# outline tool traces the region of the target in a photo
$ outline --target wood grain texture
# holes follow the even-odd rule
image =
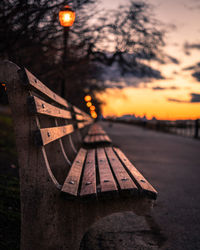
[[[78,122],[77,125],[78,128],[80,129],[85,127],[85,123],[83,122]]]
[[[71,119],[72,117],[70,111],[69,111],[62,109],[61,109],[50,104],[35,96],[30,96],[28,99],[29,110],[33,113],[41,114],[55,117],[60,118]]]
[[[75,113],[80,114],[82,115],[82,111],[80,109],[73,105],[72,107]]]
[[[111,147],[106,147],[105,150],[109,161],[112,169],[116,178],[118,183],[121,190],[133,190],[137,191],[138,189],[137,187],[127,172],[124,167],[119,160]]]
[[[41,92],[52,100],[65,107],[69,108],[69,105],[67,101],[55,93],[51,90],[39,80],[31,73],[26,69],[24,69],[24,71],[26,75],[28,81],[24,82],[24,84],[28,84],[36,89]],[[22,77],[22,80],[25,81],[24,77]]]
[[[76,196],[78,195],[78,191],[80,180],[81,175],[83,168],[84,163],[86,156],[87,150],[81,148],[78,153],[71,167],[67,177],[65,181],[61,191],[71,196],[77,197]]]
[[[108,135],[104,135],[104,140],[107,142],[111,142],[111,140],[109,136]]]
[[[84,168],[84,170],[82,182],[80,194],[80,196],[84,197],[85,196],[92,196],[96,197],[97,193],[96,192],[96,174],[95,157],[95,149],[91,149],[93,150],[88,150],[88,152]]]
[[[91,135],[86,135],[86,137],[84,139],[84,143],[89,144],[93,144],[97,143],[95,144],[106,143],[110,143],[111,141],[109,137],[105,135],[101,135],[97,134],[98,135],[93,134]]]
[[[155,198],[157,197],[157,192],[152,186],[144,177],[135,167],[128,159],[120,149],[116,148],[114,148],[114,149],[118,156],[125,166],[130,174],[131,174],[133,178],[136,182],[137,186],[144,192],[148,194],[149,194]]]
[[[106,133],[100,125],[95,123],[96,124],[93,124],[90,128],[88,132],[88,135],[98,135],[96,134],[102,135],[106,134]]]
[[[89,143],[90,139],[90,138],[87,134],[84,139],[84,143]]]
[[[39,128],[34,116],[27,115],[27,100],[29,93],[29,89],[24,87],[17,73],[19,67],[9,62],[6,62],[7,66],[0,70],[1,80],[5,81],[7,85],[7,92],[13,116],[19,160],[20,182],[21,218],[21,250],[50,249],[69,249],[78,250],[80,247],[80,243],[88,228],[100,219],[110,214],[129,210],[132,211],[137,207],[137,212],[142,212],[140,201],[135,200],[132,196],[126,198],[118,196],[118,199],[109,199],[101,201],[85,202],[80,202],[76,199],[72,201],[63,199],[59,191],[55,186],[45,166],[45,155],[41,153],[44,147],[36,147],[32,142],[32,134]],[[82,168],[86,155],[86,150],[81,149],[74,162],[71,171],[68,176],[68,180],[73,182],[73,176],[77,182],[75,184],[76,188],[71,188],[66,185],[66,192],[68,189],[70,195],[76,198],[79,187],[78,183],[80,179]],[[149,205],[147,201],[144,206]],[[50,164],[55,162],[51,160]],[[102,168],[104,167],[104,163],[102,163]],[[64,193],[65,191],[64,184],[63,186]],[[81,131],[77,130],[76,134]],[[52,154],[55,152],[52,149]],[[145,211],[144,215],[148,214]]]
[[[84,118],[82,115],[78,114],[75,115],[77,121],[81,121],[85,119]]]
[[[43,146],[66,135],[71,134],[74,130],[72,124],[68,125],[56,127],[43,128],[37,131],[36,132],[36,139],[38,144]]]
[[[101,193],[111,192],[115,191],[116,193],[118,190],[117,185],[114,178],[111,170],[105,153],[104,148],[98,148],[97,151],[98,173],[99,171],[100,183]]]

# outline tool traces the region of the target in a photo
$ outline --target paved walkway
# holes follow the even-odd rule
[[[119,146],[136,166],[157,190],[159,195],[153,210],[153,215],[154,223],[160,227],[166,240],[164,244],[160,246],[163,249],[184,250],[196,250],[200,249],[200,140],[195,140],[191,138],[186,138],[178,136],[146,130],[142,128],[134,126],[122,124],[114,124],[111,128],[108,123],[101,123],[110,136],[114,144]]]

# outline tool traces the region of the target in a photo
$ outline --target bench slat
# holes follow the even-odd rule
[[[84,122],[79,122],[77,123],[77,127],[80,129],[86,126],[91,124],[93,122],[91,121],[82,121]]]
[[[105,152],[103,148],[98,148],[97,150],[97,154],[98,168],[100,180],[101,193],[108,192],[108,193],[110,192],[117,191],[118,189],[115,181],[111,170],[106,156]]]
[[[107,142],[111,142],[111,140],[108,135],[104,135],[104,140]]]
[[[69,105],[67,101],[55,93],[47,87],[31,73],[26,69],[24,69],[25,71],[26,77],[27,75],[28,82],[25,82],[25,84],[29,84],[33,87],[41,92],[45,95],[47,96],[54,101],[65,107],[69,108]]]
[[[100,134],[98,135],[103,134],[101,135],[106,134],[102,127],[100,125],[96,124],[95,124],[89,129],[88,134],[89,135],[95,135]]]
[[[70,123],[69,125],[61,126],[57,127],[43,128],[38,131],[37,132],[36,137],[37,135],[36,139],[39,145],[43,145],[43,146],[66,135],[71,134],[74,130],[72,125]]]
[[[63,118],[67,119],[71,119],[72,117],[70,111],[69,111],[62,109],[56,107],[50,104],[35,96],[30,96],[28,99],[28,103],[30,106],[30,108],[31,112],[39,114],[42,114],[55,117]]]
[[[80,120],[78,121],[84,120],[83,116],[79,114],[76,114],[76,120]]]
[[[149,194],[153,196],[155,199],[157,196],[157,192],[152,186],[143,176],[134,166],[128,159],[120,149],[116,148],[114,148],[115,152],[116,152],[120,159],[124,164],[133,177],[135,181],[136,181],[138,185],[144,192]]]
[[[88,134],[84,139],[84,143],[89,143],[90,138],[89,138]]]
[[[78,194],[78,191],[80,180],[81,175],[87,151],[85,149],[81,148],[78,153],[71,167],[67,177],[61,190],[63,192],[71,196],[75,196],[75,198]]]
[[[96,198],[96,174],[95,157],[95,149],[91,149],[93,150],[88,150],[88,152],[84,168],[84,171],[83,176],[81,189],[80,194],[80,196],[95,196]]]
[[[106,135],[87,135],[84,139],[84,143],[88,144],[97,143],[104,143],[109,142],[109,143],[111,142],[110,138]]]
[[[79,122],[78,124],[77,122],[77,127],[80,129],[84,127],[85,127],[85,123],[83,122]]]
[[[111,147],[106,147],[105,150],[113,171],[119,185],[121,190],[133,190],[137,191],[138,189],[137,187],[119,160]]]
[[[73,108],[74,112],[75,112],[82,115],[82,111],[80,109],[73,105]]]

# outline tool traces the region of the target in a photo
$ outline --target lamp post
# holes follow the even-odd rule
[[[66,5],[59,13],[59,20],[62,27],[63,25],[63,71],[65,71],[67,67],[67,61],[68,57],[67,52],[67,45],[69,34],[69,29],[73,24],[75,20],[75,12],[69,7],[71,6]],[[61,87],[61,96],[64,97],[65,97],[65,85],[66,81],[64,76],[62,82]]]

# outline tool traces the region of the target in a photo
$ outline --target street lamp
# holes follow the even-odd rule
[[[86,95],[84,98],[85,102],[89,102],[93,99],[92,98],[90,95]]]
[[[71,6],[66,5],[59,13],[59,20],[62,27],[63,25],[63,71],[65,71],[67,67],[67,45],[69,33],[69,29],[73,24],[75,20],[75,12],[69,7]],[[62,81],[61,90],[61,96],[64,97],[65,97],[65,76]]]

